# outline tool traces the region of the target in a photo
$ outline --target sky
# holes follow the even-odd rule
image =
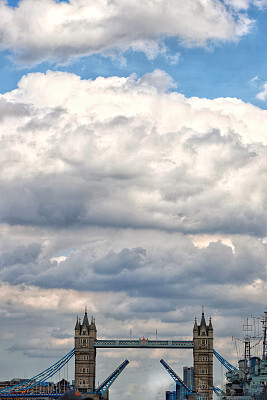
[[[236,351],[234,337],[243,337],[242,326],[250,315],[262,316],[266,306],[267,224],[267,56],[266,45],[267,23],[267,0],[112,0],[8,0],[0,0],[0,133],[1,137],[0,176],[0,380],[33,376],[55,362],[73,348],[76,316],[83,317],[85,304],[89,314],[95,316],[99,339],[139,338],[164,339],[191,339],[195,315],[200,320],[203,304],[206,317],[212,316],[215,337],[214,348],[235,365],[243,350]],[[126,357],[131,362],[110,389],[110,400],[132,399],[163,399],[165,390],[172,388],[173,382],[158,361],[163,357],[180,376],[184,365],[193,365],[191,350],[173,351],[99,350],[97,356],[97,381],[102,382]],[[215,385],[223,384],[223,369],[215,362]],[[62,374],[69,379],[73,378],[73,363]]]

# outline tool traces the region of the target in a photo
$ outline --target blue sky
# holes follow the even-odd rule
[[[0,379],[34,375],[60,358],[73,347],[73,331],[77,315],[82,316],[85,304],[89,313],[95,315],[99,338],[128,338],[131,330],[133,337],[154,338],[156,329],[160,339],[191,339],[195,314],[198,318],[204,304],[207,318],[212,315],[216,350],[232,363],[237,363],[232,336],[240,336],[242,326],[248,315],[261,315],[266,306],[267,224],[267,143],[266,0],[151,0],[147,3],[137,0],[73,0],[66,2],[26,0],[5,2],[0,0],[0,138],[1,142],[0,165],[0,321]],[[146,397],[150,400],[161,399],[172,382],[158,363],[162,357],[181,375],[183,365],[192,365],[192,352],[177,355],[167,351],[140,354],[132,350],[129,355],[122,352],[98,352],[97,380],[101,381],[127,357],[132,362],[111,390],[112,399],[121,400],[126,392],[129,399]],[[215,368],[215,385],[221,384],[220,367]]]
[[[207,46],[201,47],[185,47],[180,42],[179,37],[167,38],[163,39],[167,47],[169,57],[179,53],[179,60],[174,64],[164,56],[157,56],[154,60],[149,60],[144,53],[129,50],[124,53],[124,63],[118,58],[104,57],[100,54],[76,58],[64,66],[57,63],[44,62],[37,65],[24,67],[20,64],[13,62],[14,56],[11,49],[2,52],[0,64],[1,76],[6,77],[0,81],[0,89],[2,93],[16,88],[18,80],[24,75],[31,72],[54,70],[65,71],[77,74],[84,79],[94,79],[100,75],[105,77],[112,76],[128,76],[133,73],[140,76],[157,68],[164,70],[173,77],[180,92],[188,97],[195,96],[208,98],[225,97],[236,97],[261,107],[266,108],[266,101],[259,101],[256,96],[267,77],[265,68],[267,59],[265,40],[267,32],[266,17],[266,10],[251,6],[248,11],[249,18],[255,22],[250,32],[236,41],[211,43]],[[17,7],[18,1],[9,0],[7,4],[11,7]]]

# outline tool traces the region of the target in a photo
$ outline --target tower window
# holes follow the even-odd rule
[[[199,386],[199,389],[208,389],[208,385],[204,382],[200,381],[199,384],[198,388]],[[203,396],[202,394],[201,398]]]
[[[200,344],[201,347],[203,348],[207,348],[208,342],[208,340],[206,339],[201,339]]]
[[[206,368],[199,368],[199,374],[208,374],[208,369]]]

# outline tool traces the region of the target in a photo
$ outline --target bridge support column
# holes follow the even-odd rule
[[[198,392],[204,400],[212,400],[213,396],[213,329],[210,317],[209,325],[206,324],[204,313],[204,307],[202,311],[202,316],[200,325],[197,324],[196,318],[193,330],[193,337],[194,347],[193,351],[194,363],[194,390]]]
[[[91,319],[91,323],[89,324],[87,313],[87,309],[85,309],[85,313],[84,318],[82,324],[78,317],[75,328],[75,388],[79,390],[81,393],[88,392],[95,392],[95,381],[96,359],[96,350],[94,344],[97,336],[97,332],[94,318]]]

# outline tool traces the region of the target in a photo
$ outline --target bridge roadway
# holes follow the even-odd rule
[[[149,340],[144,338],[137,340],[95,340],[94,345],[95,348],[168,348],[172,349],[176,348],[193,349],[194,345],[193,341],[186,341],[164,340]]]

